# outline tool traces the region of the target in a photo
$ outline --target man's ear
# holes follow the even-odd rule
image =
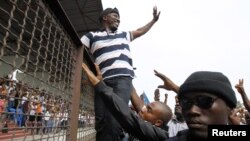
[[[154,125],[158,127],[162,126],[163,122],[162,120],[156,120],[155,124]]]
[[[102,21],[106,21],[107,19],[107,15],[106,15],[102,17]]]

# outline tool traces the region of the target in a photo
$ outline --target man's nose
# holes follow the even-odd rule
[[[201,108],[194,104],[192,104],[188,110],[187,108],[187,113],[190,114],[200,114],[201,112]]]
[[[146,105],[144,105],[141,110],[142,113],[144,113],[148,110],[147,109]]]

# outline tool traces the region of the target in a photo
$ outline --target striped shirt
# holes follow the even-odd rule
[[[133,78],[134,77],[134,73],[132,65],[132,60],[130,51],[129,44],[133,39],[133,38],[130,33],[131,32],[122,32],[108,33],[108,32],[104,30],[105,31],[90,32],[85,35],[81,38],[82,43],[87,47],[94,58],[97,65],[99,65],[103,78],[104,79],[110,78],[118,76],[128,76]]]

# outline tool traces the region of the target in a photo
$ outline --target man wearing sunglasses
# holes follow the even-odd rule
[[[200,71],[192,73],[187,79],[180,87],[173,82],[167,77],[163,74],[155,70],[155,75],[163,80],[164,84],[157,87],[162,88],[173,91],[178,94],[179,102],[182,108],[182,113],[185,120],[189,128],[189,129],[179,132],[176,136],[169,139],[171,141],[179,141],[181,138],[187,141],[204,140],[208,137],[208,125],[228,125],[230,121],[229,120],[230,115],[232,114],[237,102],[236,97],[229,80],[225,75],[219,72]]]
[[[186,80],[180,87],[178,91],[178,96],[180,104],[182,108],[182,113],[187,124],[189,129],[184,131],[180,131],[176,136],[169,139],[169,141],[179,141],[180,139],[184,139],[187,141],[196,141],[206,140],[208,137],[208,125],[229,125],[229,117],[232,113],[234,107],[235,109],[237,101],[236,98],[235,93],[232,88],[231,84],[227,77],[223,74],[219,72],[199,71],[190,75]]]

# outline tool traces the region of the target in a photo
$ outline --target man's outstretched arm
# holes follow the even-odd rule
[[[164,84],[163,85],[159,85],[158,88],[163,88],[167,90],[174,91],[177,95],[179,91],[179,86],[174,83],[173,81],[163,74],[155,70],[154,71],[156,76],[160,78],[162,81],[163,79]]]
[[[152,140],[156,141],[163,140],[168,138],[168,132],[160,128],[155,126],[148,122],[145,122],[143,119],[136,115],[134,113],[122,99],[114,93],[112,88],[108,87],[100,78],[96,77],[92,72],[86,65],[87,64],[82,64],[82,67],[84,71],[87,75],[90,81],[94,87],[97,95],[99,93],[105,102],[111,113],[119,123],[125,131],[131,134],[141,140]],[[100,70],[98,70],[98,66],[96,64],[97,71],[97,75]]]
[[[130,97],[131,101],[131,102],[133,106],[134,107],[136,112],[139,113],[142,109],[144,106],[144,102],[143,101],[138,95],[135,88],[133,87],[131,95],[131,99]]]
[[[157,7],[155,6],[153,9],[153,19],[148,23],[142,27],[137,29],[137,30],[131,32],[133,37],[133,39],[135,39],[143,35],[149,31],[154,24],[158,21],[160,14],[161,13],[157,11]]]

